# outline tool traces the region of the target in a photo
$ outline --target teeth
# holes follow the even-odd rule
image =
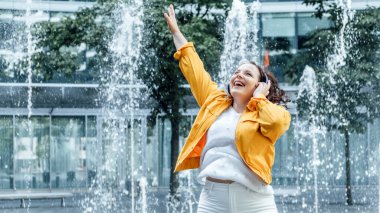
[[[245,85],[240,82],[235,82],[234,86],[243,86]]]

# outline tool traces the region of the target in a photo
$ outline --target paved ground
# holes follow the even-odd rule
[[[28,209],[14,208],[10,208],[0,209],[0,212],[9,213],[28,213],[26,212],[33,213],[80,213],[84,211],[80,208],[76,207],[67,207],[63,208],[55,206],[44,206],[34,207],[33,206]],[[363,206],[364,205],[350,207],[339,205],[330,205],[326,206],[321,206],[318,212],[323,213],[346,213],[344,212],[351,213],[378,213],[379,211],[377,207]],[[279,211],[284,213],[289,212],[289,213],[316,212],[310,209],[303,209],[302,206],[289,204],[290,205],[280,205],[279,203],[278,207]],[[161,211],[156,211],[157,213],[162,212],[166,212],[166,210]],[[119,211],[122,212],[128,212],[126,211]]]
[[[0,213],[75,213],[80,213],[85,211],[81,206],[80,203],[84,198],[84,196],[80,194],[76,194],[74,197],[66,199],[66,207],[60,207],[60,199],[37,200],[33,200],[29,203],[26,199],[26,205],[29,204],[29,208],[20,208],[20,200],[6,201],[0,201]],[[380,213],[377,200],[375,200],[352,206],[347,206],[340,204],[318,204],[318,213]],[[312,202],[309,202],[302,204],[301,199],[289,197],[283,198],[279,196],[276,199],[278,209],[280,213],[301,213],[316,212],[315,208]],[[157,193],[152,197],[148,198],[148,213],[166,213],[166,193]],[[127,212],[131,212],[130,210],[131,198],[126,196],[114,201],[120,205],[119,210],[109,211],[108,212],[118,212],[122,213]],[[181,211],[185,213],[190,212],[190,209]],[[193,213],[196,209],[196,203],[193,207]],[[138,198],[135,199],[138,203]],[[104,211],[96,211],[99,212],[106,212]],[[88,212],[94,212],[93,210]],[[141,212],[140,210],[135,212]]]

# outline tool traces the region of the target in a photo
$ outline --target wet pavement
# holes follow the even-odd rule
[[[366,200],[366,202],[361,202],[352,206],[348,206],[341,203],[332,203],[328,204],[320,202],[316,207],[312,200],[314,194],[305,194],[302,196],[276,196],[276,201],[278,209],[280,213],[294,213],[309,212],[332,213],[380,213],[378,206],[378,196],[374,195],[372,200],[370,199]],[[26,208],[20,208],[20,200],[0,201],[0,213],[45,213],[80,213],[85,211],[81,206],[81,202],[84,198],[83,194],[75,194],[74,197],[68,198],[65,201],[65,207],[61,207],[61,203],[60,199],[25,200]],[[167,212],[166,208],[166,192],[156,192],[154,193],[150,193],[150,197],[148,197],[148,213],[163,213]],[[130,208],[131,198],[126,196],[121,198],[121,202],[122,204],[119,210],[111,212],[131,212]],[[196,203],[192,207],[192,212],[196,212]],[[187,209],[181,212],[191,212]],[[329,200],[326,196],[324,200]],[[137,197],[135,201],[139,201]],[[189,201],[181,201],[183,203]]]

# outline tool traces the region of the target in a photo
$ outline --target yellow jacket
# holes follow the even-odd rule
[[[247,166],[266,184],[270,184],[272,180],[271,171],[275,157],[275,143],[280,136],[289,128],[291,118],[290,114],[284,107],[271,103],[264,95],[259,98],[251,98],[237,125],[235,136],[237,150]],[[201,60],[195,50],[193,43],[188,42],[179,49],[174,55],[175,59],[179,60],[179,65],[183,74],[190,85],[191,91],[200,107],[199,112],[189,133],[187,140],[179,155],[176,166],[175,171],[196,168],[200,167],[200,157],[206,142],[206,132],[221,113],[229,107],[232,103],[232,99],[230,99],[224,90],[219,90],[216,83],[211,80],[210,76],[206,71]]]

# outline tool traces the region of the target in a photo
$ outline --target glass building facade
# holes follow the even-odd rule
[[[102,130],[100,114],[94,112],[83,115],[68,115],[70,110],[63,113],[58,112],[51,114],[41,112],[28,119],[27,115],[17,112],[6,114],[0,113],[0,139],[1,143],[0,156],[0,189],[15,189],[84,188],[88,187],[95,176],[100,162],[99,154],[108,148],[110,143],[106,134],[99,134]],[[158,115],[156,126],[147,126],[148,110],[143,110],[140,115],[136,116],[134,121],[135,149],[134,156],[136,168],[140,165],[144,168],[140,175],[145,174],[152,187],[165,187],[169,186],[170,162],[170,147],[171,127],[169,122]],[[298,186],[302,180],[302,162],[309,162],[308,156],[303,156],[301,152],[307,152],[311,144],[298,144],[295,132],[296,130],[297,115],[293,114],[291,127],[279,140],[276,144],[276,157],[273,172],[273,186]],[[373,124],[369,124],[366,134],[351,135],[352,146],[351,151],[353,153],[352,164],[353,185],[378,185],[379,140],[380,135],[377,129],[380,124],[380,120],[376,120]],[[338,133],[331,133],[325,138],[328,143],[321,147],[319,156],[331,160],[331,167],[320,169],[320,179],[328,178],[325,181],[334,186],[343,186],[345,182],[343,169],[340,175],[335,174],[337,168],[344,168],[344,155],[330,156],[332,149],[334,153],[342,153],[344,149],[343,137]],[[195,118],[197,109],[187,111],[181,125],[180,142],[182,146],[192,123]],[[124,162],[119,162],[120,170],[125,172],[121,177],[127,177],[130,172],[129,160],[131,153],[127,151]],[[131,150],[128,142],[126,150]],[[126,141],[130,140],[127,134]]]

